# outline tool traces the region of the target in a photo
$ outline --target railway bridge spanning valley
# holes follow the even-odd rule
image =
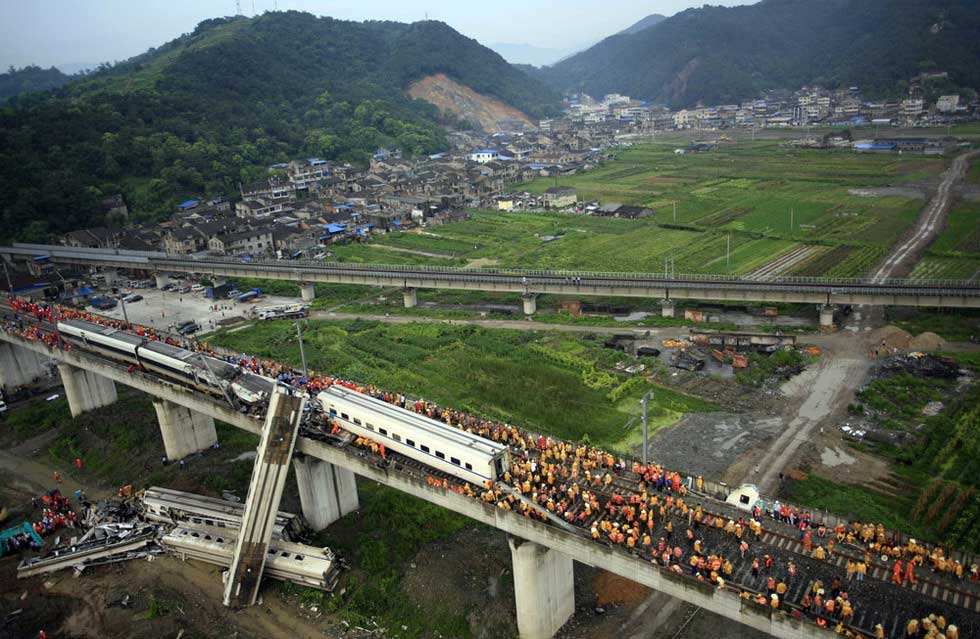
[[[783,303],[811,303],[821,306],[821,324],[832,325],[834,307],[841,305],[980,308],[980,282],[952,280],[868,279],[838,279],[807,277],[764,277],[742,278],[728,276],[557,271],[508,269],[479,269],[424,266],[367,265],[305,260],[244,260],[232,257],[206,258],[171,256],[163,253],[107,249],[72,248],[48,245],[19,244],[0,248],[0,256],[25,260],[41,259],[53,263],[155,274],[158,286],[163,286],[171,273],[207,275],[215,279],[246,277],[298,282],[304,300],[309,301],[315,297],[314,283],[350,284],[402,288],[406,307],[417,305],[417,289],[447,289],[521,293],[525,315],[535,313],[539,294],[614,297],[638,297],[662,300],[663,316],[674,316],[674,301],[683,299]]]
[[[109,340],[99,345],[94,329],[72,341],[63,332],[65,311],[6,302],[0,309],[4,316],[0,339],[0,383],[14,386],[34,376],[52,360],[57,364],[73,416],[116,401],[116,382],[146,392],[154,399],[167,456],[176,460],[215,443],[215,418],[261,437],[225,598],[231,606],[254,602],[262,572],[262,562],[290,464],[295,467],[304,518],[318,530],[358,507],[355,474],[411,494],[507,532],[513,559],[518,626],[524,639],[552,637],[574,612],[573,561],[598,567],[777,637],[830,637],[834,630],[854,636],[904,638],[906,620],[937,613],[958,626],[963,637],[980,636],[980,584],[919,568],[918,584],[901,586],[891,583],[891,563],[872,557],[865,580],[847,580],[845,565],[865,558],[860,545],[840,542],[826,557],[814,556],[808,545],[830,545],[815,534],[802,541],[799,529],[767,517],[753,522],[747,512],[728,502],[724,485],[696,482],[656,466],[643,467],[576,444],[556,442],[508,426],[485,431],[493,441],[484,446],[493,455],[504,446],[511,465],[487,485],[468,483],[417,457],[390,451],[383,455],[346,434],[367,427],[366,418],[381,424],[410,412],[396,405],[367,414],[328,413],[319,398],[333,384],[372,402],[371,391],[337,379],[301,388],[271,381],[263,399],[254,384],[235,390],[246,404],[225,392],[209,392],[206,382],[224,375],[215,365],[236,365],[207,350],[155,349],[190,367],[201,357],[200,369],[181,368],[183,377],[156,366],[132,361],[111,348],[112,340],[124,345],[132,334],[110,320],[87,315],[86,321],[106,327]],[[847,612],[816,610],[811,600],[815,586],[822,586],[824,599],[836,590],[847,590]],[[614,539],[636,521],[640,510],[651,513],[644,528],[651,541],[633,546]],[[549,493],[565,506],[555,509],[537,500],[556,481],[564,490]],[[769,578],[781,585],[778,607],[771,606]],[[673,481],[650,481],[651,473]],[[148,328],[135,342],[145,345]]]

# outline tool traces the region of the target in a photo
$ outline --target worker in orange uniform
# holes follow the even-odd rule
[[[905,575],[905,580],[911,585],[917,584],[917,580],[914,569],[916,564],[910,559],[907,563]]]
[[[893,566],[893,573],[892,580],[895,584],[900,586],[903,585],[903,565],[901,560],[897,559]]]

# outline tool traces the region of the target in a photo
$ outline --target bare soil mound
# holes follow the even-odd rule
[[[880,355],[891,352],[908,350],[913,338],[911,334],[903,329],[889,324],[878,331],[877,338],[875,345]]]
[[[946,343],[944,339],[935,333],[927,331],[922,333],[914,338],[910,343],[909,348],[914,351],[933,352],[944,349]]]
[[[641,603],[649,596],[650,589],[637,583],[614,574],[600,570],[594,579],[594,587],[596,595],[596,602],[598,606],[606,606],[611,604],[634,605]]]
[[[466,86],[459,83],[440,73],[423,78],[411,84],[407,92],[410,97],[423,100],[432,104],[442,111],[451,113],[456,116],[479,126],[489,133],[506,128],[503,123],[516,121],[533,128],[534,124],[528,116],[519,110],[495,98],[483,95]]]

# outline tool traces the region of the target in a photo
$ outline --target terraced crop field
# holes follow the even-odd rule
[[[911,274],[912,278],[933,279],[977,279],[980,275],[980,202],[961,201],[954,205],[949,214],[946,227],[934,241]]]
[[[576,215],[474,212],[470,220],[430,228],[421,233],[393,233],[365,244],[336,248],[340,261],[404,264],[497,265],[505,267],[662,272],[669,261],[676,273],[832,275],[851,278],[865,275],[917,218],[924,201],[918,197],[854,195],[850,190],[909,185],[918,188],[938,177],[946,161],[922,156],[860,155],[844,150],[802,150],[782,147],[776,140],[724,144],[705,154],[676,155],[672,144],[646,144],[622,151],[617,158],[592,171],[563,179],[563,184],[576,187],[581,201],[595,199],[650,206],[657,212],[652,219],[624,220]],[[544,178],[519,187],[539,193],[555,183]]]

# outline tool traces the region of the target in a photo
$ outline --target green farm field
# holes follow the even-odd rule
[[[911,274],[912,278],[933,279],[975,279],[980,276],[980,202],[960,201],[950,211],[945,228],[930,246]]]
[[[787,261],[775,274],[816,276],[857,277],[867,274],[917,217],[924,200],[911,191],[905,195],[861,196],[851,190],[903,186],[918,188],[935,182],[947,161],[923,156],[858,155],[848,151],[784,149],[777,140],[739,141],[702,154],[676,155],[674,144],[645,144],[621,151],[617,158],[589,172],[562,179],[562,184],[577,188],[580,201],[596,200],[648,206],[655,210],[655,217],[638,220],[614,219],[568,214],[473,212],[470,219],[415,232],[389,234],[370,243],[336,247],[338,260],[349,262],[648,272],[662,272],[670,260],[676,273],[749,274],[782,257]],[[542,192],[555,181],[543,178],[514,188]]]
[[[602,341],[554,333],[541,333],[428,324],[388,324],[364,321],[309,321],[304,334],[309,368],[402,392],[481,415],[515,423],[534,430],[574,440],[588,438],[591,442],[615,448],[631,436],[622,427],[640,410],[638,401],[650,384],[637,378],[631,381],[608,372],[626,355],[602,347]],[[292,322],[263,322],[243,331],[215,333],[207,339],[215,344],[300,365],[300,356]],[[711,403],[658,387],[651,415],[655,427],[673,423],[685,412],[713,410]]]

